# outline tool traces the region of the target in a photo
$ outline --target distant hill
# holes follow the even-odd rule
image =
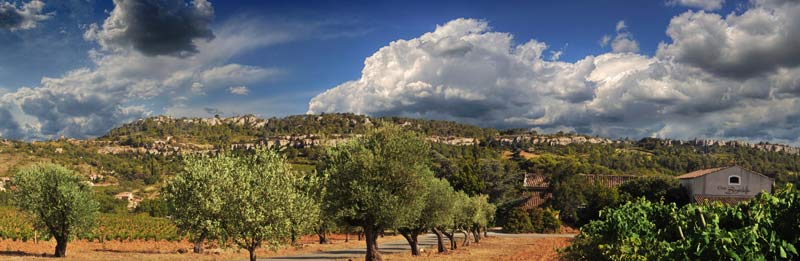
[[[257,147],[271,147],[283,150],[295,167],[302,170],[310,170],[314,168],[324,147],[348,140],[364,133],[371,127],[390,122],[423,134],[433,141],[435,153],[432,157],[439,175],[445,177],[458,187],[478,186],[472,190],[487,189],[496,177],[484,173],[499,170],[514,176],[505,181],[512,187],[521,172],[553,172],[566,171],[580,173],[642,175],[676,175],[703,168],[737,164],[775,178],[780,183],[790,182],[798,183],[800,170],[800,154],[797,148],[779,144],[759,143],[753,144],[739,141],[697,140],[686,141],[648,138],[636,141],[614,139],[567,133],[543,134],[523,129],[499,130],[454,122],[396,117],[373,117],[351,114],[324,114],[320,115],[302,115],[264,119],[249,115],[224,118],[175,118],[161,116],[138,120],[111,130],[104,136],[87,140],[65,139],[35,142],[0,140],[0,176],[6,176],[15,169],[38,162],[56,162],[88,175],[101,175],[119,184],[121,190],[143,189],[161,184],[165,178],[181,170],[180,158],[182,154],[202,151],[251,149]]]

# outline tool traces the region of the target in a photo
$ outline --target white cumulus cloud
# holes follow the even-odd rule
[[[614,137],[644,137],[648,136],[682,138],[705,137],[730,137],[792,142],[797,143],[800,130],[800,75],[800,67],[778,65],[776,72],[742,79],[727,77],[687,61],[675,49],[690,43],[670,32],[674,42],[662,45],[658,55],[652,57],[638,54],[630,50],[585,57],[575,62],[552,61],[541,55],[549,48],[546,44],[535,40],[516,45],[512,34],[492,31],[486,21],[467,19],[456,19],[416,38],[394,41],[367,58],[360,78],[333,87],[310,100],[308,113],[335,112],[350,112],[374,115],[398,115],[453,120],[494,127],[532,127],[544,130],[570,130]],[[683,16],[678,16],[670,25],[671,31],[679,31],[694,27],[696,23],[682,24]],[[623,21],[617,25],[618,35],[627,31]],[[697,14],[688,11],[688,17]]]

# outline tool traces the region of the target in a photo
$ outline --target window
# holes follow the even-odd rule
[[[733,175],[735,176],[729,176],[729,185],[740,185],[740,178],[741,177]]]

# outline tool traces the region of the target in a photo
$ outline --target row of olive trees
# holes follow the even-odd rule
[[[470,233],[476,241],[480,240],[480,231],[492,220],[495,211],[487,196],[470,197],[454,190],[446,180],[434,178],[429,162],[430,146],[420,135],[389,125],[370,131],[367,135],[329,150],[316,173],[293,172],[285,157],[272,150],[238,153],[226,152],[215,155],[198,154],[184,157],[184,170],[169,181],[162,189],[162,196],[176,225],[191,236],[195,252],[201,252],[205,241],[214,240],[235,244],[249,251],[251,260],[256,260],[255,251],[265,243],[273,249],[288,241],[294,242],[297,236],[316,232],[323,242],[327,225],[361,226],[366,236],[367,260],[380,260],[376,237],[386,229],[397,229],[408,241],[414,255],[418,255],[417,236],[430,230],[438,236],[439,251],[445,251],[442,235],[450,239],[452,249],[457,248],[453,235],[459,231],[465,234],[464,244],[468,244]],[[15,203],[31,214],[37,225],[57,240],[55,256],[65,256],[67,242],[79,232],[91,229],[98,205],[91,195],[91,190],[79,175],[63,167],[52,165],[38,165],[18,171],[16,178]]]
[[[250,153],[188,156],[185,161],[185,170],[170,181],[163,189],[163,196],[178,227],[190,233],[195,244],[195,252],[201,252],[204,241],[212,239],[233,242],[249,251],[251,260],[255,260],[255,251],[264,241],[275,247],[290,240],[293,244],[298,235],[313,233],[320,235],[320,242],[324,242],[327,228],[338,225],[362,227],[366,237],[367,260],[380,260],[377,242],[378,235],[386,229],[397,229],[408,241],[415,256],[419,254],[417,237],[431,230],[438,236],[440,251],[445,251],[443,236],[449,237],[452,248],[457,248],[453,234],[460,230],[465,236],[464,244],[468,244],[470,235],[476,240],[480,240],[480,232],[492,220],[495,210],[486,196],[469,197],[464,192],[456,192],[446,180],[436,179],[430,168],[430,148],[428,143],[417,134],[389,125],[371,131],[365,136],[329,149],[323,158],[316,173],[293,172],[284,158],[274,151],[267,150]]]
[[[194,252],[202,252],[204,241],[214,239],[233,243],[249,251],[250,260],[256,260],[255,250],[266,242],[273,250],[299,233],[303,233],[316,224],[319,216],[320,208],[312,193],[318,186],[318,180],[316,176],[290,170],[290,166],[283,156],[273,151],[266,150],[253,153],[245,153],[237,155],[230,153],[222,153],[218,155],[198,155],[190,156],[185,159],[185,171],[174,177],[162,190],[162,194],[169,207],[173,220],[179,228],[190,233],[195,244]]]
[[[451,248],[456,248],[453,234],[457,231],[464,231],[466,245],[469,241],[468,233],[472,233],[475,240],[480,240],[479,230],[489,223],[494,215],[494,206],[489,203],[486,196],[470,197],[462,192],[455,192],[447,181],[435,178],[430,167],[430,145],[416,133],[404,131],[398,126],[389,125],[371,131],[366,135],[353,141],[330,149],[323,160],[320,171],[327,179],[322,207],[324,215],[331,217],[346,225],[363,227],[366,238],[366,260],[381,260],[376,239],[384,229],[395,228],[408,240],[413,255],[419,255],[417,236],[431,230],[437,235],[439,252],[445,251],[442,235],[446,235],[451,240]]]

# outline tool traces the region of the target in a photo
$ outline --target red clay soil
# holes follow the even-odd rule
[[[234,247],[223,249],[213,245],[206,247],[205,253],[201,254],[185,253],[178,253],[185,250],[191,251],[193,245],[185,240],[178,242],[133,240],[135,241],[109,241],[104,243],[79,240],[70,242],[67,249],[67,258],[58,260],[194,260],[216,260],[247,259],[249,253],[245,250],[238,250]],[[264,248],[257,250],[257,257],[282,256],[316,252],[320,251],[361,247],[365,244],[364,241],[357,241],[357,236],[350,234],[350,242],[344,242],[345,236],[341,234],[327,236],[331,244],[319,245],[317,235],[302,236],[298,241],[298,246],[286,246],[274,251]],[[6,240],[0,240],[0,259],[21,260],[51,260],[56,245],[55,241],[34,242],[30,241],[26,242]],[[380,240],[402,240],[399,236],[388,236]]]

